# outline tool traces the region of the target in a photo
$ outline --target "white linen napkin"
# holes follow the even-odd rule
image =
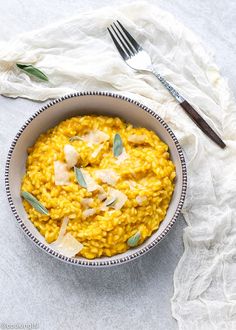
[[[197,37],[168,13],[145,2],[126,5],[118,8],[106,8],[83,14],[40,30],[24,34],[9,42],[0,44],[0,93],[10,97],[22,97],[37,100],[59,97],[65,94],[85,90],[110,90],[129,95],[155,110],[173,129],[184,149],[188,167],[188,192],[183,212],[188,225],[184,232],[184,241],[185,251],[174,274],[174,295],[172,299],[172,314],[177,319],[180,329],[188,330],[236,329],[236,220],[235,216],[236,202],[236,106],[226,83],[221,77],[210,53],[206,51]],[[128,67],[120,58],[106,30],[107,26],[116,19],[120,19],[138,39],[145,49],[149,52],[158,71],[174,84],[222,136],[228,147],[223,151],[208,139],[185,114],[183,110],[162,86],[156,78],[150,75],[137,73]],[[40,82],[31,78],[17,68],[14,63],[33,64],[47,74],[50,82]]]

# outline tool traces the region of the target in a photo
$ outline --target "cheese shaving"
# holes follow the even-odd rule
[[[142,185],[132,180],[127,180],[126,182],[129,186],[131,190],[138,189],[144,189],[146,188]]]
[[[113,170],[109,169],[100,169],[102,170],[98,170],[95,172],[95,176],[100,179],[103,183],[106,183],[113,186],[116,184],[119,179],[119,175]]]
[[[118,164],[120,164],[125,161],[125,160],[129,158],[129,155],[127,154],[125,149],[123,147],[123,149],[122,153],[118,156],[115,162]]]
[[[83,247],[84,246],[69,233],[66,233],[66,229],[69,221],[69,217],[64,217],[62,223],[57,240],[51,244],[52,248],[61,254],[67,257],[73,257],[81,251]]]
[[[113,204],[109,206],[110,207],[115,208],[113,209],[118,210],[122,208],[126,202],[127,201],[127,197],[124,193],[119,190],[111,188],[110,187],[109,193],[109,197],[116,200],[117,201]],[[101,210],[106,210],[108,207],[106,204],[106,200],[102,205]]]
[[[110,139],[109,135],[99,130],[93,130],[95,131],[91,131],[87,134],[82,137],[82,139],[90,145],[97,144],[99,144],[106,141]]]
[[[79,158],[79,155],[75,148],[72,145],[68,144],[64,146],[64,153],[67,165],[69,169],[75,166],[76,165]]]
[[[93,204],[94,199],[92,198],[83,198],[81,201],[82,206],[86,207],[91,206],[92,202]]]
[[[147,197],[146,196],[136,196],[136,200],[139,205],[142,205],[144,201],[145,202],[147,199]]]
[[[130,188],[132,190],[136,188],[136,182],[131,180],[127,181],[126,181]]]
[[[92,158],[96,158],[102,149],[103,148],[103,144],[99,146],[93,151],[93,153],[91,155]]]
[[[69,176],[69,172],[67,166],[67,164],[60,161],[54,161],[54,174],[55,184],[58,185],[70,185]]]
[[[81,170],[81,171],[85,180],[87,187],[87,191],[90,192],[97,190],[101,189],[100,188],[100,187],[92,177],[87,171],[88,170],[82,169]]]
[[[107,194],[105,192],[103,193],[104,192],[100,193],[99,192],[98,196],[97,196],[100,201],[104,201],[107,197]]]
[[[129,136],[128,137],[128,141],[136,144],[142,144],[146,142],[146,136],[144,135],[138,135],[134,134]]]
[[[96,212],[96,210],[92,208],[91,208],[84,210],[82,214],[84,218],[85,217],[86,218],[95,214]]]
[[[57,240],[52,244],[55,244],[59,243],[62,239],[66,232],[67,224],[68,226],[69,219],[68,217],[64,217],[62,221],[62,222],[59,233]]]
[[[82,244],[69,233],[67,233],[58,244],[57,243],[56,249],[59,253],[67,257],[75,257],[83,248],[83,244]]]

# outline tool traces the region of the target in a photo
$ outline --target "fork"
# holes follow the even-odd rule
[[[167,80],[154,70],[153,64],[149,55],[124,27],[117,19],[117,23],[113,22],[107,29],[118,51],[125,62],[128,66],[137,71],[142,72],[150,72],[155,75],[162,84],[170,93],[177,101],[186,113],[203,132],[213,141],[222,148],[226,147],[225,143],[222,140],[213,130],[197,111],[190,104]]]

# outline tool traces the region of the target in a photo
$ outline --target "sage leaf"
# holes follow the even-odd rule
[[[74,168],[75,175],[77,180],[81,187],[82,186],[83,188],[87,188],[87,185],[81,170],[79,168],[75,167]]]
[[[115,157],[117,157],[122,153],[123,149],[123,145],[122,140],[119,134],[117,132],[114,137],[113,148],[113,153]]]
[[[132,236],[128,239],[127,243],[130,247],[134,247],[138,245],[138,241],[140,240],[141,234],[138,230],[138,232]]]
[[[31,194],[29,192],[23,191],[22,190],[21,196],[36,210],[40,213],[42,214],[49,215],[49,213],[47,209]]]
[[[73,136],[69,138],[70,143],[71,142],[79,140],[82,141],[84,140],[79,136]]]
[[[48,77],[41,71],[32,65],[30,63],[29,65],[21,64],[17,63],[16,66],[20,69],[27,73],[28,74],[38,78],[39,79],[44,81],[48,81]]]

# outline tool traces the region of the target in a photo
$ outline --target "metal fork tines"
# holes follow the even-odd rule
[[[154,69],[150,56],[132,36],[124,27],[119,21],[113,23],[107,28],[110,35],[118,51],[125,62],[133,69],[144,72],[150,72],[155,75],[162,84],[179,103],[184,110],[187,114],[204,133],[222,148],[226,147],[225,143],[221,139],[213,130],[203,118],[180,93],[163,77],[158,73]]]
[[[107,28],[109,32],[112,39],[120,53],[123,58],[123,59],[127,60],[132,56],[133,56],[143,49],[142,48],[130,34],[122,25],[118,20],[116,24],[119,24],[119,28],[114,22],[110,27],[110,28],[111,29]],[[117,39],[118,40],[120,41],[118,43]],[[116,38],[114,36],[115,34]],[[122,47],[120,45],[121,43]]]

